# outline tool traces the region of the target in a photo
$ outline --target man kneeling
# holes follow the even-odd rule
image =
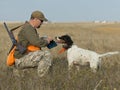
[[[50,52],[41,50],[42,47],[46,47],[50,42],[51,40],[52,42],[52,38],[51,37],[41,38],[39,36],[36,29],[41,27],[40,26],[42,25],[43,21],[47,21],[47,20],[44,15],[41,11],[34,11],[31,15],[31,17],[29,21],[25,22],[25,23],[22,27],[19,33],[18,32],[17,42],[22,46],[28,49],[23,53],[21,53],[15,46],[10,53],[13,53],[13,59],[16,59],[11,63],[9,63],[10,61],[9,62],[10,58],[7,62],[7,66],[8,64],[9,66],[13,64],[14,64],[17,69],[21,69],[37,67],[38,73],[40,77],[44,76],[47,72],[48,71],[50,66],[51,66],[52,58]]]

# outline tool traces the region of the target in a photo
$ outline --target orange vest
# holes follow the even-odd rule
[[[16,45],[11,51],[8,56],[7,59],[7,65],[10,66],[14,65],[15,61],[14,53],[16,48]],[[37,47],[32,45],[29,45],[27,48],[27,52],[32,52],[38,50],[39,50],[41,49]]]

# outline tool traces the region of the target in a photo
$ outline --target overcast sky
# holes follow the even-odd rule
[[[49,20],[55,22],[73,22],[90,21],[100,20],[115,21],[120,21],[120,0],[0,0],[0,21],[24,21],[29,20],[31,13],[35,10],[39,10],[43,12],[48,19]]]

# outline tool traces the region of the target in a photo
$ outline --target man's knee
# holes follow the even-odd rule
[[[45,56],[52,56],[50,52],[49,51],[45,51]]]
[[[50,60],[51,62],[53,58],[50,52],[49,51],[45,51],[45,56],[44,54],[45,59],[49,61]]]

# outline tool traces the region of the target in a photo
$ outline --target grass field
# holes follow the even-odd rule
[[[4,24],[0,24],[0,63],[1,61],[0,68],[0,90],[120,90],[120,54],[111,56],[109,57],[104,57],[102,60],[102,68],[96,73],[92,73],[90,69],[87,67],[81,67],[79,72],[78,72],[73,68],[72,72],[70,74],[70,78],[68,74],[67,65],[66,52],[62,54],[58,54],[59,49],[60,51],[61,45],[59,45],[53,49],[49,50],[52,54],[54,58],[52,66],[48,74],[42,78],[38,78],[36,68],[26,70],[22,70],[20,71],[20,75],[19,77],[14,75],[13,70],[14,67],[10,67],[6,66],[6,60],[7,54],[11,46],[11,42],[9,37],[3,25]],[[108,23],[104,24],[98,23],[49,23],[47,24],[43,24],[41,28],[38,31],[41,36],[47,35],[53,37],[62,35],[66,34],[70,35],[73,39],[74,43],[80,47],[85,49],[92,50],[99,53],[103,53],[111,51],[120,51],[120,23]],[[9,28],[12,28],[16,26],[22,24],[20,23],[14,23],[10,24],[11,23],[8,24]],[[18,30],[14,32],[16,36],[17,34],[19,30]],[[43,48],[46,49],[48,48]]]

